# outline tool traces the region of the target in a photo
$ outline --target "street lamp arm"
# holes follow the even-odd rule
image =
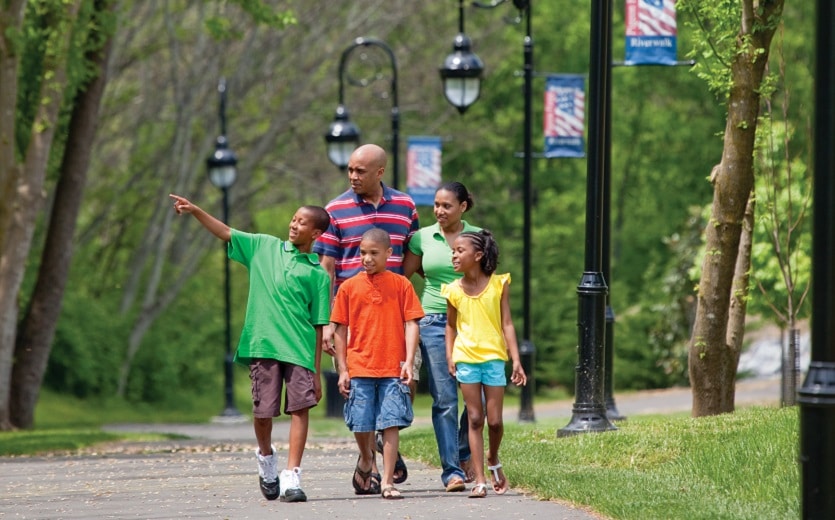
[[[354,41],[354,43],[345,49],[342,53],[339,66],[339,104],[344,104],[344,82],[345,68],[350,55],[357,47],[376,47],[382,49],[388,57],[392,67],[391,93],[393,102],[393,112],[397,111],[399,112],[397,95],[397,65],[395,56],[392,50],[386,43],[381,40],[373,38],[358,37]]]
[[[353,43],[342,52],[339,65],[339,95],[338,100],[340,108],[343,114],[347,114],[344,108],[344,82],[346,65],[352,52],[359,47],[376,47],[382,50],[388,57],[392,70],[390,88],[392,103],[391,114],[392,136],[392,184],[394,188],[398,189],[399,159],[399,134],[400,118],[398,96],[397,62],[393,50],[383,41],[375,38],[357,37]],[[366,86],[372,82],[363,81],[360,86]],[[345,115],[344,121],[347,121],[347,115]]]
[[[516,24],[521,21],[521,13],[527,13],[527,32],[530,36],[530,0],[511,0],[514,6],[520,13],[520,15],[511,19],[507,19],[508,23]],[[509,0],[495,0],[491,3],[484,3],[476,1],[473,1],[471,5],[477,8],[491,9],[499,6],[508,1]]]

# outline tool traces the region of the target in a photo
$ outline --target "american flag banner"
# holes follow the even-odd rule
[[[584,126],[585,104],[584,77],[579,75],[551,75],[546,78],[544,121],[545,150],[544,155],[549,158],[560,157],[584,157]]]
[[[435,192],[441,183],[441,138],[432,136],[413,136],[407,138],[407,192],[412,198],[417,206],[434,206]]]
[[[626,0],[626,34],[625,57],[624,64],[629,65],[675,65],[677,58],[677,37],[676,14],[675,8],[676,0]]]

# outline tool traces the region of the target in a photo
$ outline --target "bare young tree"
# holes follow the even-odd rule
[[[809,213],[812,201],[812,184],[811,171],[800,157],[793,154],[793,140],[802,129],[792,128],[789,119],[791,91],[787,82],[781,32],[779,41],[776,77],[783,86],[775,107],[771,99],[767,99],[761,123],[762,134],[756,157],[758,179],[757,198],[760,202],[761,215],[758,221],[761,245],[753,256],[752,276],[761,295],[759,310],[765,314],[769,313],[780,328],[783,357],[781,402],[785,405],[794,405],[796,401],[798,356],[800,344],[800,332],[798,322],[809,309],[805,304],[811,288],[811,262],[810,253],[811,235]],[[784,341],[788,330],[788,342]]]

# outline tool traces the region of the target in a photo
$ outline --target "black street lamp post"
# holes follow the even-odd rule
[[[233,151],[229,149],[226,134],[225,104],[226,100],[226,84],[225,79],[220,79],[218,89],[220,99],[219,106],[220,134],[217,138],[214,153],[206,159],[208,173],[211,183],[222,191],[222,221],[227,225],[229,218],[228,189],[236,181],[236,169],[237,159]],[[225,375],[225,406],[218,419],[223,420],[239,420],[243,417],[234,404],[233,376],[233,359],[231,347],[231,313],[230,290],[230,262],[224,242],[225,308],[225,357],[224,361]]]
[[[835,272],[832,267],[835,263],[835,150],[832,146],[835,135],[835,38],[831,29],[835,24],[835,5],[829,0],[817,0],[816,68],[815,81],[816,102],[814,174],[813,265],[812,277],[816,284],[813,293],[812,342],[811,361],[806,378],[798,394],[800,413],[800,440],[799,456],[801,475],[801,515],[803,519],[824,519],[835,518],[835,413]]]
[[[531,24],[531,0],[512,0],[515,7],[525,15],[525,36],[523,42],[523,67],[524,85],[523,89],[524,107],[522,167],[523,192],[523,338],[519,346],[521,362],[528,377],[528,384],[522,388],[518,421],[527,422],[534,421],[533,397],[535,390],[534,364],[535,348],[531,338],[530,298],[531,262],[532,241],[531,236],[531,210],[533,203],[531,164],[532,156],[532,109],[533,43]],[[463,0],[459,4],[459,33],[454,40],[454,52],[448,56],[440,72],[444,83],[444,91],[447,98],[462,114],[477,99],[480,92],[479,82],[483,67],[480,59],[471,52],[470,40],[464,33]],[[486,8],[495,8],[507,0],[496,0],[488,5],[473,1],[473,7]]]
[[[590,51],[591,64],[589,77],[590,95],[590,105],[589,150],[587,166],[587,185],[584,271],[577,289],[578,295],[578,364],[576,368],[575,399],[570,423],[556,433],[558,437],[582,433],[607,431],[616,429],[608,419],[604,403],[605,308],[608,289],[602,271],[602,247],[604,183],[607,95],[611,57],[609,44],[611,19],[611,0],[592,1]]]
[[[608,23],[607,45],[609,60],[606,65],[608,71],[606,76],[610,79],[606,82],[605,111],[604,168],[603,228],[602,271],[604,280],[611,282],[611,183],[612,163],[611,159],[612,139],[612,73],[612,24]],[[608,419],[612,421],[625,420],[625,416],[621,415],[617,408],[614,397],[613,379],[614,339],[615,314],[611,304],[611,293],[607,291],[605,315],[606,319],[604,354],[604,403]],[[608,18],[611,20],[611,10]],[[613,7],[610,2],[609,9]]]
[[[392,187],[398,190],[399,172],[399,114],[397,76],[397,63],[392,49],[383,41],[372,38],[357,37],[351,45],[344,50],[341,56],[338,70],[339,82],[338,104],[334,120],[325,136],[328,148],[328,158],[341,169],[346,169],[350,155],[359,144],[360,136],[359,128],[350,120],[348,112],[344,104],[344,85],[346,64],[353,51],[358,48],[376,47],[382,49],[389,59],[392,70],[390,86],[390,95],[392,100],[391,119],[392,141],[391,145],[392,167]],[[366,87],[383,76],[378,73],[370,78],[353,79],[349,77],[349,83],[357,86]],[[364,54],[361,59],[367,59]]]
[[[459,0],[459,31],[453,42],[453,52],[447,56],[443,66],[440,70],[445,98],[462,114],[477,100],[480,94],[480,82],[484,67],[482,62],[477,55],[472,52],[470,38],[464,33],[464,0]]]
[[[531,320],[530,316],[531,294],[531,261],[532,239],[531,233],[532,223],[531,209],[533,204],[531,172],[532,160],[532,89],[533,67],[533,41],[531,31],[531,0],[514,0],[514,5],[525,12],[526,33],[523,44],[524,106],[523,149],[523,190],[524,194],[523,211],[523,338],[520,348],[520,354],[524,368],[529,377],[529,384],[522,388],[519,416],[519,421],[534,421],[533,398],[535,386],[534,367],[533,362],[536,349],[531,339]]]

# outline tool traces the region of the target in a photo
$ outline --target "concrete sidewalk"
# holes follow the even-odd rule
[[[351,485],[352,471],[356,461],[356,448],[352,440],[313,443],[305,453],[302,483],[309,502],[288,504],[263,499],[258,488],[256,467],[251,438],[234,445],[194,440],[168,444],[128,446],[120,453],[92,454],[81,456],[0,459],[0,519],[164,519],[187,518],[246,519],[267,518],[294,519],[469,519],[473,518],[594,520],[600,516],[561,504],[536,500],[512,489],[502,497],[490,492],[486,499],[469,499],[466,493],[446,493],[441,485],[438,470],[408,459],[409,479],[398,487],[406,498],[398,501],[383,500],[378,496],[356,496]],[[240,429],[232,425],[206,426],[213,431],[212,436],[231,441]],[[287,452],[280,450],[279,456],[282,460]]]
[[[504,496],[489,491],[486,499],[468,499],[466,493],[446,493],[442,487],[438,469],[407,459],[409,479],[398,487],[406,495],[403,501],[385,501],[376,496],[354,496],[351,481],[357,451],[350,436],[334,439],[312,438],[305,453],[302,483],[309,500],[305,503],[286,504],[264,500],[258,488],[252,425],[247,423],[188,425],[114,425],[106,428],[111,431],[162,432],[187,436],[188,440],[109,446],[82,455],[38,457],[0,458],[0,517],[4,519],[46,519],[131,518],[154,519],[193,518],[241,519],[256,518],[307,519],[462,519],[466,518],[592,520],[603,518],[595,513],[552,502],[540,501],[513,488]],[[690,410],[690,389],[672,389],[615,396],[619,411],[625,416]],[[776,404],[779,398],[779,379],[742,382],[737,388],[737,405]],[[536,419],[571,417],[572,401],[534,405]],[[278,447],[287,443],[288,421],[275,422],[273,437]],[[514,422],[519,410],[509,401],[504,419]],[[286,452],[281,448],[278,456],[283,463]]]

